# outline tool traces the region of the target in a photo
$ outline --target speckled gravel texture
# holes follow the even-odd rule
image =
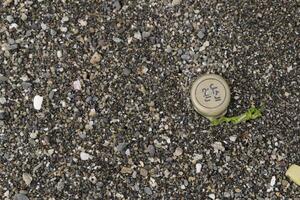
[[[17,200],[36,199],[58,200],[65,199],[288,199],[300,200],[300,188],[284,175],[290,164],[300,164],[300,71],[299,62],[300,36],[300,1],[276,0],[247,1],[183,0],[87,0],[0,0],[0,194],[0,198]],[[236,125],[224,124],[213,128],[206,119],[195,112],[189,99],[189,89],[194,79],[205,73],[221,74],[229,83],[232,93],[228,116],[244,113],[252,105],[266,105],[262,118]],[[38,110],[33,107],[33,100],[36,95],[43,97],[42,109]]]

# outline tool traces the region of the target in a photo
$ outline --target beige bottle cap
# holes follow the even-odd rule
[[[228,85],[224,79],[220,76],[215,74],[206,74],[196,79],[192,86],[191,91],[191,97],[192,103],[196,111],[204,116],[208,118],[214,118],[219,117],[225,115],[228,106],[230,101],[230,90]]]

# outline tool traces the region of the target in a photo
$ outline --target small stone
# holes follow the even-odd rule
[[[209,41],[205,41],[201,47],[200,46],[199,51],[204,51],[209,45]]]
[[[47,30],[47,28],[48,28],[46,24],[42,23],[41,22],[41,27],[43,30]]]
[[[186,54],[182,54],[184,55],[181,55],[182,60],[190,60],[191,56],[190,58],[190,55]]]
[[[286,172],[286,174],[285,175],[291,179],[294,183],[300,186],[300,166],[299,166],[295,164],[294,164],[290,166]]]
[[[58,51],[57,52],[57,57],[60,58],[62,57],[62,51],[60,50]]]
[[[151,188],[147,187],[145,187],[144,190],[145,193],[149,195],[152,195],[152,191]]]
[[[115,10],[120,10],[121,9],[121,5],[119,1],[120,0],[114,0],[113,6]]]
[[[146,148],[146,152],[148,152],[152,158],[155,154],[155,146],[151,145],[148,145],[147,150]]]
[[[275,185],[276,181],[276,177],[274,176],[273,175],[271,179],[270,186],[273,187]]]
[[[6,20],[10,23],[12,23],[14,19],[13,16],[9,15],[6,17]]]
[[[68,28],[67,30],[67,27],[60,27],[61,32],[67,32]]]
[[[4,111],[2,110],[0,110],[0,120],[4,120],[6,116]]]
[[[183,153],[183,152],[182,148],[178,147],[174,150],[176,151],[172,154],[177,157],[182,155]]]
[[[85,161],[93,158],[90,154],[83,152],[81,152],[80,155],[81,160]]]
[[[21,16],[21,20],[26,21],[27,19],[28,18],[26,14],[22,13]]]
[[[215,199],[215,194],[210,194],[207,196],[211,199]]]
[[[17,193],[14,197],[14,200],[29,200],[29,199],[25,194],[19,193],[18,195]]]
[[[56,185],[56,188],[58,191],[62,191],[65,185],[65,183],[63,182],[65,182],[63,178],[61,179],[60,180]]]
[[[229,192],[224,192],[224,197],[226,198],[230,198],[231,196]]]
[[[200,163],[197,163],[196,166],[196,172],[197,174],[201,172],[202,166]]]
[[[89,113],[90,118],[91,117],[95,117],[96,115],[97,114],[95,109],[91,109]]]
[[[8,81],[8,78],[2,75],[0,75],[0,83]]]
[[[130,174],[134,171],[129,167],[124,167],[124,165],[121,169],[121,173],[124,174]]]
[[[225,151],[225,149],[221,142],[216,142],[211,145],[214,149],[214,152],[217,153],[219,152],[217,151]]]
[[[95,52],[91,58],[90,61],[91,64],[96,64],[100,62],[101,60],[101,55],[99,53]]]
[[[5,104],[6,102],[6,98],[4,97],[0,97],[0,104]]]
[[[145,38],[146,38],[150,37],[151,33],[152,32],[147,32],[143,31],[142,33],[142,37]]]
[[[173,6],[178,5],[183,1],[181,0],[173,0],[172,3]]]
[[[28,187],[31,183],[33,179],[30,174],[26,173],[22,173],[24,174],[22,176],[23,180]]]
[[[204,31],[202,30],[200,30],[197,35],[199,38],[199,39],[203,39],[205,36]]]
[[[87,26],[87,21],[83,20],[84,19],[79,19],[78,21],[79,25],[85,27],[83,26]]]
[[[131,72],[131,70],[127,68],[125,68],[123,69],[123,73],[125,76],[129,76]]]
[[[238,136],[234,135],[229,137],[230,141],[235,142],[237,138],[237,137]]]
[[[38,132],[36,131],[30,133],[30,138],[32,139],[36,139],[38,134]]]
[[[39,110],[40,110],[42,105],[43,99],[43,97],[38,95],[36,95],[33,100],[34,109]]]
[[[117,43],[120,43],[122,40],[121,39],[117,37],[113,37],[113,41]]]
[[[80,80],[77,80],[73,82],[73,89],[78,91],[81,90],[81,85]]]
[[[138,31],[134,33],[134,38],[139,39],[137,40],[142,40],[142,36],[140,32]]]
[[[119,143],[116,147],[117,151],[121,153],[124,153],[126,146],[127,148],[128,143]]]
[[[148,171],[146,169],[142,168],[140,170],[140,175],[144,177],[147,177],[148,175]]]

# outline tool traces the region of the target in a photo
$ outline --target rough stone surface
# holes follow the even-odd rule
[[[116,0],[60,1],[36,0],[0,0],[0,96],[7,100],[0,99],[0,199],[45,199],[49,200],[66,199],[299,199],[299,187],[284,175],[290,165],[299,164],[300,122],[300,78],[299,1],[241,1],[179,0]],[[195,112],[189,98],[190,86],[198,76],[206,73],[215,73],[223,76],[230,85],[232,97],[227,116],[234,116],[243,113],[252,105],[264,105],[263,117],[246,123],[211,126],[209,121]],[[35,95],[43,96],[42,109],[35,110],[32,101]],[[22,173],[28,173],[33,178],[29,185],[24,182]],[[74,89],[73,84],[75,80],[80,80],[80,90]]]

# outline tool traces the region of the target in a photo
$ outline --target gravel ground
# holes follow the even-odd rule
[[[290,164],[300,164],[300,99],[299,36],[300,16],[299,1],[278,0],[251,1],[239,2],[235,1],[197,0],[88,0],[31,0],[0,0],[0,194],[2,199],[46,199],[50,200],[71,199],[294,199],[300,199],[300,188],[284,175]],[[262,118],[237,125],[225,124],[212,128],[208,121],[195,112],[190,102],[189,89],[194,79],[203,73],[216,73],[226,78],[232,91],[232,99],[228,112],[228,116],[242,114],[249,106],[265,104],[265,110]],[[33,100],[36,94],[44,98],[40,110],[33,106]]]

